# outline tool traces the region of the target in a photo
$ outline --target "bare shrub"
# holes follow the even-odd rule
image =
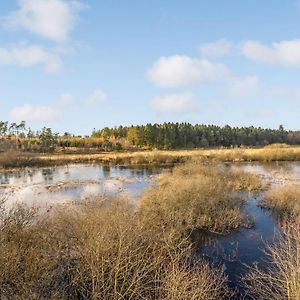
[[[35,222],[21,223],[26,226],[17,226],[18,230],[12,236],[5,228],[0,231],[1,240],[0,249],[0,282],[1,296],[7,299],[109,299],[117,300],[126,299],[175,299],[174,286],[183,288],[181,296],[190,299],[212,299],[213,294],[220,300],[227,292],[226,277],[223,272],[209,267],[206,263],[200,261],[196,268],[188,262],[192,252],[191,243],[186,239],[179,239],[175,228],[160,232],[151,230],[140,221],[139,217],[130,201],[124,200],[98,199],[58,208],[45,218]]]
[[[237,196],[237,191],[258,189],[260,186],[260,180],[249,174],[237,172],[224,168],[221,164],[205,161],[197,161],[193,160],[183,165],[174,168],[173,174],[163,174],[156,185],[145,192],[141,200],[140,207],[140,212],[143,216],[143,220],[149,227],[153,227],[158,229],[171,227],[176,228],[180,232],[184,232],[195,229],[205,229],[222,233],[227,232],[242,225],[244,221],[244,216],[241,210],[243,200]]]
[[[289,184],[287,185],[281,186],[268,191],[264,200],[263,205],[271,209],[275,212],[282,217],[288,217],[294,220],[300,221],[300,185],[295,185]]]
[[[228,297],[233,294],[226,288],[226,277],[222,268],[219,269],[217,274],[216,270],[211,269],[208,264],[202,261],[199,261],[196,267],[192,268],[186,266],[179,263],[174,263],[167,269],[165,278],[163,280],[163,291],[162,296],[158,299],[171,300],[184,300],[189,299],[194,300],[203,299],[208,300],[223,299],[224,296]]]
[[[283,228],[283,232],[279,239],[279,242],[274,245],[269,245],[266,250],[270,260],[269,266],[267,270],[261,270],[258,266],[252,267],[245,279],[245,284],[250,296],[254,299],[290,300],[296,300],[300,299],[300,225],[296,224],[286,223]]]

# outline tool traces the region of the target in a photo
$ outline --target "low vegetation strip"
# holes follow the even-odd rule
[[[259,148],[244,148],[222,149],[179,150],[169,151],[158,150],[133,152],[112,152],[92,154],[47,154],[27,153],[15,151],[8,151],[0,154],[0,168],[5,169],[13,168],[58,165],[72,163],[99,163],[115,165],[149,165],[154,164],[158,165],[173,164],[184,162],[191,158],[208,158],[217,159],[224,162],[238,162],[257,161],[261,162],[282,161],[300,161],[300,147],[281,145],[275,145],[271,147]]]

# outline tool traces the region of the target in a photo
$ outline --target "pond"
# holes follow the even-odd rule
[[[113,167],[94,165],[86,165],[82,164],[39,169],[28,169],[17,172],[0,174],[0,193],[8,195],[8,202],[22,201],[31,204],[48,207],[58,203],[102,195],[121,195],[132,197],[137,200],[144,189],[154,182],[158,175],[165,170],[161,167],[146,168],[140,167],[135,168],[125,167]],[[268,258],[264,251],[266,244],[275,241],[278,228],[275,220],[270,213],[259,206],[263,193],[255,197],[247,194],[242,194],[245,199],[244,211],[254,222],[254,226],[249,228],[242,228],[226,236],[200,232],[193,237],[198,244],[196,253],[198,257],[202,257],[216,265],[225,265],[227,274],[229,278],[231,287],[236,288],[242,295],[244,291],[239,280],[247,270],[247,266],[258,263],[261,268],[266,268]],[[300,184],[300,163],[290,162],[284,163],[278,163],[260,164],[256,163],[226,164],[231,168],[241,168],[247,171],[257,174],[266,182],[272,185],[280,185],[289,183]]]
[[[144,189],[162,172],[162,168],[157,167],[147,168],[112,167],[108,166],[76,164],[76,165],[63,166],[44,168],[29,169],[8,173],[0,173],[0,196],[4,194],[7,199],[7,203],[20,202],[30,205],[45,207],[63,203],[74,200],[104,195],[122,195],[137,198]]]
[[[269,212],[259,207],[259,198],[252,197],[248,195],[244,195],[246,202],[243,208],[244,212],[254,221],[254,226],[247,228],[242,228],[228,235],[224,236],[213,234],[206,234],[204,243],[202,242],[203,238],[203,234],[198,235],[199,245],[196,253],[198,257],[201,257],[210,262],[216,266],[224,265],[226,269],[226,273],[228,277],[230,286],[237,290],[239,296],[244,294],[244,289],[240,279],[246,274],[249,266],[253,266],[254,263],[258,264],[260,269],[265,269],[268,265],[268,256],[265,252],[266,245],[270,243],[276,242],[276,237],[279,229],[278,228],[275,220]],[[248,299],[247,297],[243,297],[243,299]]]

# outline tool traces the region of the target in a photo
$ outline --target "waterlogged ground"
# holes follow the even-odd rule
[[[121,194],[130,196],[137,199],[143,190],[150,184],[154,182],[157,175],[162,172],[164,168],[142,168],[108,167],[96,165],[70,165],[52,168],[36,169],[29,169],[12,173],[0,174],[0,195],[5,194],[10,203],[17,201],[47,207],[59,203],[106,194],[113,195]],[[278,229],[275,220],[269,212],[258,205],[263,196],[263,192],[255,197],[247,194],[242,195],[245,199],[244,212],[253,220],[254,226],[240,229],[227,236],[222,236],[205,232],[199,232],[192,238],[198,243],[197,256],[203,257],[217,265],[224,264],[232,286],[242,293],[244,292],[239,280],[247,270],[247,267],[257,262],[262,269],[267,267],[267,257],[264,251],[266,244],[276,241],[276,233]],[[290,183],[300,184],[300,162],[286,162],[284,163],[276,163],[260,164],[254,163],[228,164],[228,168],[240,168],[256,174],[261,177],[267,185],[282,185]]]
[[[273,185],[277,185],[290,183],[294,183],[299,184],[300,182],[300,162],[274,162],[270,163],[244,163],[233,165],[233,167],[238,168],[243,168],[243,170],[260,175],[263,180]]]
[[[134,168],[114,167],[94,165],[71,165],[64,166],[34,169],[27,169],[10,173],[0,173],[0,195],[4,193],[8,203],[16,202],[22,202],[31,205],[46,207],[74,200],[104,195],[121,195],[137,198],[141,192],[147,187],[162,170],[161,168]]]
[[[226,236],[215,235],[206,233],[205,238],[205,243],[202,242],[203,234],[201,234],[197,237],[199,241],[199,246],[197,251],[197,255],[206,259],[216,266],[225,265],[227,274],[230,282],[230,286],[239,292],[237,299],[239,299],[240,295],[244,295],[244,289],[240,280],[247,272],[248,266],[253,266],[254,263],[257,263],[261,270],[267,267],[269,258],[264,251],[266,244],[276,242],[276,237],[278,230],[275,220],[269,212],[259,207],[259,198],[244,195],[246,202],[244,209],[247,215],[251,217],[254,222],[254,226],[247,228],[242,228],[231,234]],[[244,299],[249,299],[245,297]]]
[[[36,205],[40,205],[60,203],[70,200],[83,199],[92,196],[98,196],[104,194],[114,195],[119,193],[131,196],[137,198],[140,194],[164,169],[157,167],[150,168],[136,167],[114,167],[95,165],[77,164],[75,165],[32,169],[30,168],[24,170],[7,173],[0,173],[0,194],[6,194],[15,201],[20,201]],[[294,162],[279,163],[259,164],[255,163],[234,164],[227,164],[232,168],[241,168],[247,171],[257,174],[262,177],[264,181],[273,184],[295,183],[300,181],[300,163]]]
[[[267,269],[269,257],[265,251],[266,245],[272,243],[276,243],[279,231],[276,220],[269,210],[261,208],[260,203],[264,195],[262,191],[258,196],[252,196],[248,194],[243,194],[245,201],[243,209],[246,215],[253,220],[254,225],[248,228],[242,228],[231,234],[226,236],[200,232],[194,237],[195,241],[199,240],[199,246],[197,251],[197,255],[206,259],[216,266],[225,265],[226,269],[226,274],[228,275],[231,287],[237,290],[238,294],[237,299],[248,299],[240,279],[246,274],[248,267],[257,264],[261,270]],[[230,165],[227,167],[240,168],[260,176],[265,184],[271,186],[277,186],[287,184],[300,184],[300,163],[296,162],[289,163],[285,162],[281,163],[262,164],[250,163],[235,165]]]

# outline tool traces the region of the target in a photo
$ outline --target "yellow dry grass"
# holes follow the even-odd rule
[[[18,167],[35,166],[56,165],[72,163],[98,163],[116,165],[153,165],[174,164],[184,162],[191,158],[200,158],[217,159],[226,162],[234,162],[257,161],[261,162],[282,161],[300,161],[300,147],[292,146],[283,146],[280,144],[270,146],[263,148],[244,148],[222,149],[207,149],[185,150],[163,151],[158,150],[134,152],[105,152],[93,154],[88,153],[72,154],[29,154],[20,152],[4,153],[0,154],[0,169]]]
[[[290,146],[282,147],[282,145],[273,145],[272,147],[258,148],[245,148],[223,149],[208,149],[186,150],[162,151],[158,150],[137,152],[116,152],[110,153],[88,154],[55,155],[50,155],[40,156],[41,159],[46,160],[53,160],[57,161],[62,160],[66,160],[75,162],[80,161],[95,161],[118,163],[128,162],[132,164],[170,163],[183,161],[192,157],[198,157],[213,158],[225,161],[240,161],[238,162],[247,161],[295,161],[300,160],[300,147],[294,147]]]
[[[300,221],[300,186],[295,184],[290,184],[281,186],[274,188],[267,192],[266,196],[263,202],[265,206],[271,209],[281,217],[287,217],[295,221]]]
[[[176,228],[176,231],[184,233],[199,229],[205,229],[211,231],[222,233],[226,233],[243,225],[246,221],[241,209],[243,201],[237,192],[244,191],[253,191],[261,188],[261,183],[259,177],[240,171],[235,171],[219,163],[205,160],[192,160],[184,164],[175,167],[172,174],[167,173],[160,176],[158,184],[147,190],[142,197],[140,204],[140,211],[146,224],[150,227],[159,228]]]

